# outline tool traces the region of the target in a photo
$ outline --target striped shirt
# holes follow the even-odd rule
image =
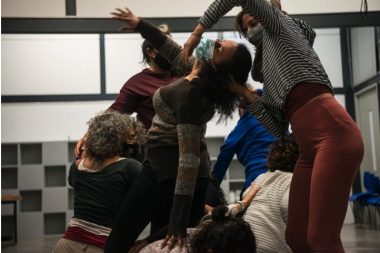
[[[320,84],[326,85],[332,92],[332,87],[328,77],[317,55],[312,47],[315,36],[314,30],[304,22],[286,15],[279,10],[273,7],[264,0],[215,0],[208,8],[199,22],[206,28],[211,28],[217,21],[221,17],[235,6],[241,6],[263,25],[264,29],[263,36],[263,59],[262,68],[265,94],[248,106],[248,110],[256,116],[267,129],[277,136],[283,135],[288,130],[288,123],[284,116],[284,107],[287,96],[293,87],[301,83],[307,83],[307,85]]]
[[[278,171],[268,172],[258,176],[254,182],[257,185],[261,186],[261,188],[247,209],[243,216],[244,220],[249,223],[251,228],[255,235],[258,253],[284,253],[291,252],[285,241],[285,232],[288,214],[288,209],[289,189],[293,173]]]

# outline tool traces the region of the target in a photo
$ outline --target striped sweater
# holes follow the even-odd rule
[[[260,190],[257,194],[244,214],[243,219],[250,224],[250,226],[256,237],[257,251],[259,253],[284,253],[291,252],[285,241],[285,234],[288,212],[289,189],[293,173],[278,171],[273,172],[268,172],[258,176],[254,182],[257,185],[261,186]]]
[[[288,128],[288,123],[284,116],[283,110],[287,96],[293,87],[301,83],[306,83],[311,86],[314,83],[326,85],[332,92],[332,87],[328,77],[317,55],[312,47],[313,41],[315,37],[315,33],[312,28],[302,21],[294,19],[268,4],[266,0],[215,0],[208,8],[199,22],[206,28],[211,28],[217,21],[221,17],[235,6],[242,6],[244,10],[249,12],[254,17],[261,22],[264,28],[263,37],[263,55],[262,70],[265,94],[248,106],[248,110],[256,116],[264,126],[277,136],[281,136]],[[254,66],[260,66],[260,64]]]

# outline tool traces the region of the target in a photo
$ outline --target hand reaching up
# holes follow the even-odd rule
[[[128,24],[119,28],[119,31],[134,31],[139,23],[140,22],[140,18],[136,16],[126,7],[124,9],[116,8],[114,12],[111,12],[112,16],[113,19],[117,19],[122,21]]]

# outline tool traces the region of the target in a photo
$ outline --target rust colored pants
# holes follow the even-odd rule
[[[363,156],[364,149],[361,134],[355,123],[345,110],[335,99],[331,94],[324,94],[314,98],[299,109],[292,115],[290,121],[293,133],[299,145],[300,155],[295,168],[290,190],[288,216],[288,222],[286,230],[286,240],[293,252],[298,253],[318,252],[329,253],[340,253],[344,251],[340,238],[340,234],[346,213],[351,186],[360,166]]]

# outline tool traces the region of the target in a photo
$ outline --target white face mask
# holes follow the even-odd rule
[[[253,28],[249,28],[246,33],[246,36],[251,43],[257,47],[261,45],[263,37],[263,31],[264,29],[262,25],[260,24],[259,24]]]

